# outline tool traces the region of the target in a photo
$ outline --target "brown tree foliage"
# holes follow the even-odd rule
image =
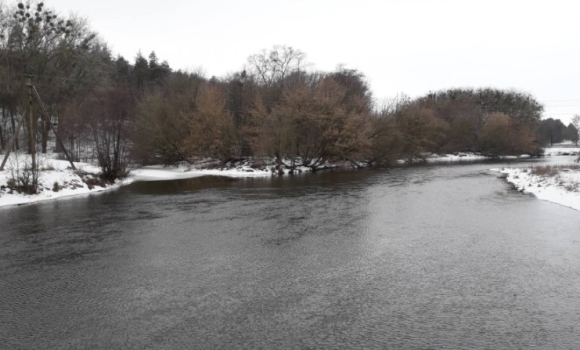
[[[522,124],[505,114],[501,113],[491,113],[486,119],[481,134],[481,146],[484,152],[495,155],[506,154],[516,154],[529,153],[534,146],[533,141],[533,134],[531,128],[524,124]]]
[[[395,117],[396,125],[399,131],[403,136],[401,153],[402,157],[411,161],[415,158],[423,158],[426,153],[431,152],[438,153],[446,141],[446,135],[449,125],[445,120],[437,118],[433,110],[428,108],[424,108],[417,106],[411,106],[396,113]]]
[[[259,99],[252,114],[252,122],[249,128],[253,149],[261,154],[274,156],[280,165],[283,156],[290,157],[296,164],[316,168],[326,161],[337,160],[346,160],[361,156],[369,145],[370,121],[368,113],[355,102],[346,99],[348,90],[331,77],[321,75],[313,79],[285,88],[281,102],[270,109]]]
[[[195,101],[196,107],[192,111],[183,112],[184,116],[189,122],[188,128],[189,132],[188,136],[184,141],[184,146],[187,153],[197,157],[211,157],[219,160],[223,164],[230,160],[239,153],[238,133],[234,121],[233,114],[226,109],[226,97],[222,87],[216,84],[203,84]]]
[[[372,118],[370,123],[371,129],[368,140],[370,144],[361,159],[370,165],[377,166],[388,166],[400,158],[404,145],[404,138],[402,133],[398,130],[394,116],[387,110],[384,109]]]
[[[399,104],[390,114],[396,121],[396,127],[403,141],[401,156],[410,160],[426,152],[445,153],[472,151],[493,155],[508,154],[537,154],[537,149],[532,132],[536,126],[543,107],[528,95],[511,91],[491,89],[454,89],[435,93]]]
[[[196,108],[196,101],[203,79],[197,75],[177,74],[168,81],[164,88],[145,95],[138,104],[135,131],[132,137],[133,143],[132,152],[133,158],[144,164],[160,162],[166,164],[171,164],[178,161],[188,160],[190,156],[185,148],[184,140],[188,139],[190,126],[189,113]]]

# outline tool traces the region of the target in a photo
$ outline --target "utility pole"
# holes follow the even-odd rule
[[[41,116],[50,125],[52,130],[56,137],[57,141],[61,146],[66,157],[70,164],[72,169],[76,171],[76,168],[71,157],[70,157],[52,124],[48,113],[37,91],[31,82],[31,78],[28,76],[29,98],[29,105],[30,131],[31,147],[32,169],[36,171],[36,141],[35,132],[36,128],[33,128],[34,121],[32,111],[32,98],[35,97],[41,109]],[[23,115],[19,120],[15,133],[8,144],[7,151],[1,164],[0,165],[0,171],[3,171],[8,158],[17,139],[21,126],[25,120],[25,115]]]
[[[33,114],[33,86],[31,80],[31,76],[27,76],[27,85],[29,89],[29,118],[30,125],[29,132],[30,142],[31,164],[32,172],[36,171],[36,131],[35,122]]]

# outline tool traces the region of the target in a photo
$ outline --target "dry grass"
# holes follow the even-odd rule
[[[564,171],[575,170],[580,170],[580,164],[573,164],[569,165],[556,165],[536,166],[530,168],[530,174],[533,175],[547,177],[552,177],[557,176],[560,172]]]
[[[535,166],[537,167],[532,167],[530,170],[530,174],[532,175],[548,177],[553,177],[559,174],[560,170],[554,166]]]

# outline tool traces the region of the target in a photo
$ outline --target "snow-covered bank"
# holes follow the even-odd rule
[[[459,152],[454,154],[446,154],[440,155],[434,154],[426,158],[426,161],[430,163],[443,162],[473,161],[491,159],[523,159],[530,158],[530,156],[526,154],[517,156],[506,156],[492,157],[474,153],[466,152]]]
[[[245,177],[269,177],[277,174],[274,165],[270,165],[261,167],[252,167],[249,161],[243,163],[220,168],[218,167],[209,169],[198,166],[188,166],[182,165],[177,167],[149,166],[144,167],[131,171],[130,178],[136,181],[152,181],[163,180],[184,179],[205,176],[221,176],[238,178]],[[313,169],[302,166],[292,166],[288,160],[283,166],[282,171],[285,175],[292,173],[300,173],[311,172]],[[320,169],[333,167],[328,165]]]
[[[557,146],[555,147],[545,148],[544,151],[544,156],[576,156],[580,155],[580,148],[578,147],[565,147]]]
[[[452,154],[425,154],[421,157],[417,157],[410,159],[401,159],[396,161],[397,164],[428,163],[442,163],[461,162],[465,162],[487,160],[494,160],[499,159],[503,160],[520,159],[526,159],[531,157],[526,154],[521,155],[517,156],[493,156],[483,155],[479,153],[469,152],[457,152]]]
[[[6,206],[30,203],[77,195],[89,194],[117,188],[133,180],[128,179],[111,184],[104,184],[98,179],[99,168],[86,163],[74,163],[77,170],[72,170],[68,161],[54,159],[50,156],[39,154],[38,159],[39,168],[38,179],[38,193],[31,195],[15,189],[18,177],[27,177],[26,170],[30,165],[30,156],[25,154],[12,154],[9,158],[4,170],[0,172],[0,206]]]
[[[9,159],[4,171],[0,171],[0,207],[5,206],[24,204],[77,195],[84,195],[118,188],[123,185],[129,184],[135,181],[156,181],[185,179],[206,176],[221,176],[237,178],[246,177],[269,177],[275,175],[274,166],[265,166],[259,169],[251,168],[247,162],[227,168],[220,168],[206,169],[183,165],[175,167],[151,166],[133,169],[128,178],[117,181],[113,184],[106,184],[98,180],[99,167],[85,163],[74,163],[77,170],[72,170],[68,161],[53,159],[52,155],[39,155],[38,160],[40,166],[38,193],[31,195],[15,189],[14,179],[21,175],[26,168],[30,166],[30,156],[26,154],[12,154]],[[284,174],[310,172],[311,168],[299,166],[294,167],[287,161],[282,170]],[[333,166],[325,165],[325,169]]]
[[[141,168],[136,169],[131,172],[130,178],[136,181],[154,181],[171,180],[184,179],[205,176],[216,176],[239,177],[261,177],[272,176],[272,171],[254,169],[250,167],[241,167],[229,169],[197,169],[184,166],[174,167],[150,166]]]
[[[76,195],[84,195],[118,188],[135,181],[153,181],[185,179],[206,176],[221,176],[239,178],[246,177],[269,177],[279,174],[275,169],[275,162],[271,159],[262,159],[251,161],[242,161],[220,168],[212,161],[206,160],[194,165],[183,165],[175,167],[151,166],[133,169],[127,179],[117,181],[113,184],[106,184],[99,180],[100,168],[86,163],[74,163],[77,170],[73,171],[67,161],[54,159],[52,155],[39,155],[39,162],[41,170],[39,177],[39,193],[32,195],[25,194],[14,185],[14,178],[26,168],[30,161],[29,154],[11,155],[5,170],[0,172],[0,207],[5,206],[23,204]],[[558,181],[551,179],[541,180],[530,179],[526,181],[526,176],[531,176],[530,171],[523,169],[516,168],[501,170],[508,176],[508,180],[518,186],[530,185],[521,189],[530,193],[543,192],[538,198],[554,201],[557,196],[545,187],[553,187],[558,190],[574,188],[580,180],[577,172],[564,170]],[[447,162],[476,161],[491,158],[473,153],[458,153],[443,155],[431,155],[425,158],[428,163]],[[286,174],[309,172],[313,170],[308,167],[294,166],[290,160],[284,160],[282,172]],[[546,149],[551,163],[562,160],[573,164],[574,157],[556,156],[563,153],[559,148]],[[580,197],[577,192],[566,191],[572,202],[577,202],[576,206],[568,204],[568,199],[557,202],[580,210]],[[363,167],[363,163],[356,165],[349,162],[342,164],[325,164],[318,169]],[[579,152],[578,148],[565,147],[566,152]],[[527,158],[527,155],[518,157],[501,157],[501,159]],[[255,166],[258,161],[263,165]]]
[[[506,176],[506,180],[514,185],[517,190],[535,195],[539,199],[555,203],[572,208],[576,210],[580,210],[580,166],[576,164],[567,164],[563,165],[544,165],[522,168],[491,169],[500,172]]]
[[[571,144],[565,144],[549,147],[544,149],[545,161],[538,165],[522,167],[514,167],[490,170],[500,172],[506,176],[506,180],[514,185],[520,192],[533,194],[539,199],[555,203],[575,209],[580,211],[580,165],[576,163],[577,157],[580,153],[580,147],[576,147]]]
[[[494,159],[510,160],[513,159],[523,159],[530,158],[530,156],[526,154],[515,156],[502,156],[492,157],[472,152],[457,152],[453,154],[430,154],[425,156],[425,161],[434,163],[439,162],[475,161],[479,160]],[[544,148],[543,156],[546,157],[571,156],[580,156],[580,147],[576,147],[571,143],[561,144],[557,144],[551,147]],[[404,163],[405,161],[401,159],[400,163]]]

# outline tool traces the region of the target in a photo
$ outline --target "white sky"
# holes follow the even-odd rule
[[[249,56],[277,44],[291,46],[306,53],[308,61],[321,70],[333,70],[339,63],[361,71],[368,77],[376,101],[402,93],[415,97],[433,91],[454,87],[492,87],[514,89],[530,93],[546,106],[545,117],[561,118],[567,125],[572,115],[580,112],[580,1],[460,0],[232,0],[155,1],[151,0],[47,0],[44,4],[62,14],[75,13],[89,19],[91,27],[109,44],[115,54],[120,54],[132,62],[139,49],[146,57],[154,50],[160,60],[167,60],[172,68],[193,70],[202,67],[207,77],[224,75],[241,69]]]

